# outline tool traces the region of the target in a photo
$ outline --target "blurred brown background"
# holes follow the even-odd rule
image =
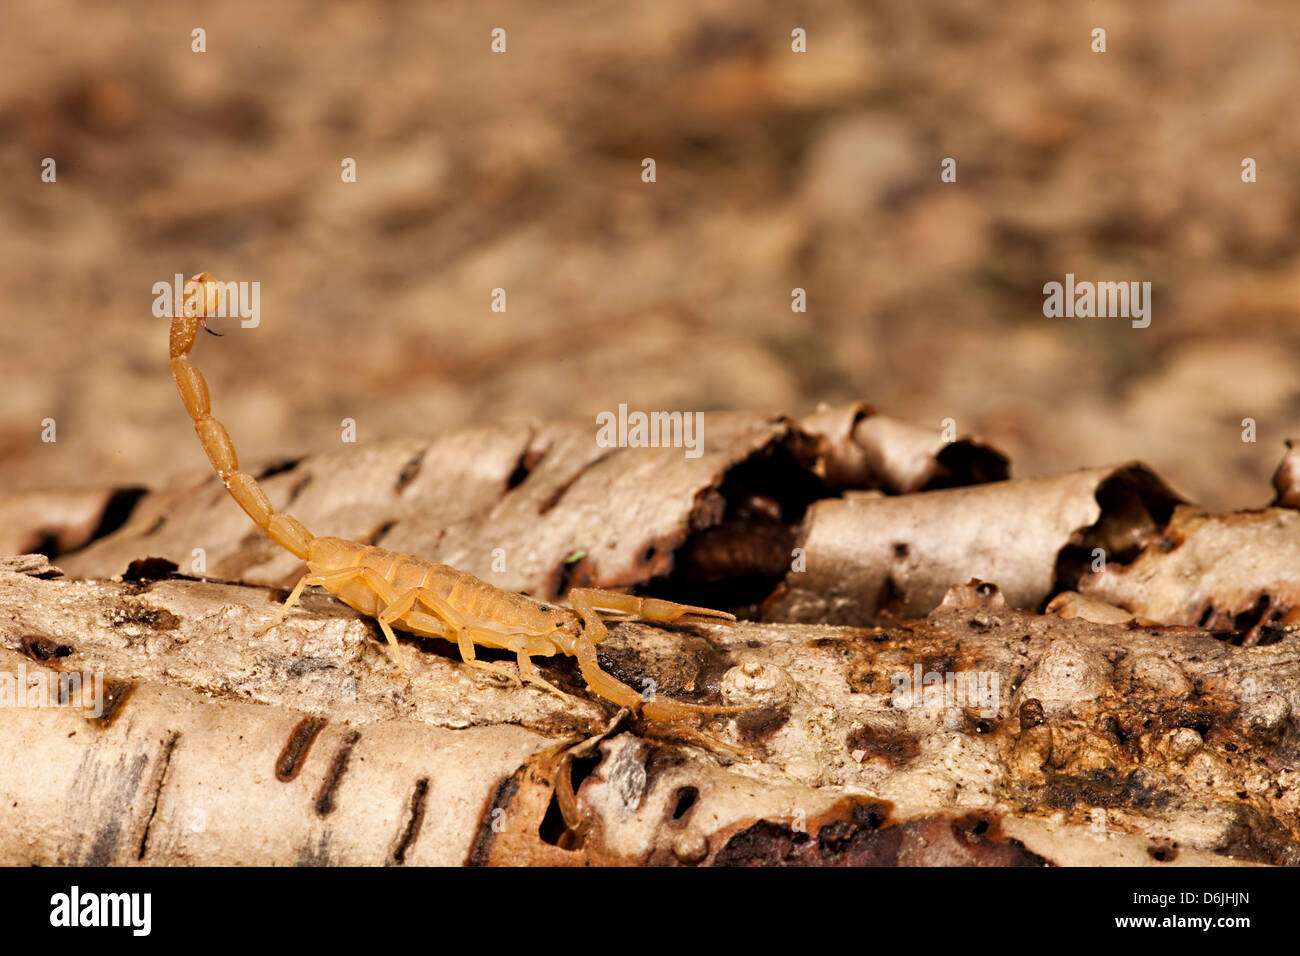
[[[356,418],[359,439],[518,418],[582,415],[615,408],[809,410],[817,400],[865,399],[884,412],[937,428],[946,416],[1011,453],[1019,476],[1142,457],[1181,491],[1217,509],[1262,504],[1285,437],[1300,437],[1300,252],[1296,182],[1300,172],[1300,7],[1264,2],[881,2],[381,3],[100,4],[59,1],[5,4],[0,41],[0,490],[158,482],[205,462],[167,374],[164,321],[152,317],[152,283],[201,271],[262,284],[262,326],[200,341],[194,357],[211,382],[215,409],[249,463],[338,447],[341,418]],[[1119,319],[1045,319],[1041,287],[1069,271],[1080,279],[1153,282],[1153,323],[1142,331]],[[940,183],[940,160],[957,159],[958,183]],[[808,53],[790,52],[791,28],[807,29]],[[56,185],[39,181],[44,156],[58,160]],[[1106,28],[1109,52],[1091,53],[1091,29]],[[1241,442],[1242,418],[1258,420],[1258,444]],[[340,182],[342,158],[357,159],[358,183]],[[1259,183],[1241,183],[1241,160],[1258,161]],[[489,51],[492,28],[507,30],[508,53]],[[807,289],[808,313],[790,311],[792,288]],[[492,288],[507,289],[508,312],[489,310]],[[645,156],[657,159],[658,183],[640,182]],[[193,28],[207,30],[207,53],[190,52]],[[45,417],[57,419],[57,443],[39,441]]]

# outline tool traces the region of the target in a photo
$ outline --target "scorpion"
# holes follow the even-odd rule
[[[647,698],[600,667],[596,646],[609,635],[598,609],[655,622],[675,622],[687,617],[735,621],[730,613],[596,588],[572,588],[568,593],[568,608],[497,588],[450,566],[337,537],[315,536],[294,516],[276,512],[254,476],[240,470],[232,440],[223,425],[213,417],[206,379],[188,357],[200,328],[215,335],[206,318],[221,316],[222,285],[205,271],[187,281],[172,316],[169,344],[171,374],[207,457],[229,494],[260,530],[307,565],[307,573],[300,578],[270,624],[258,631],[259,637],[279,625],[309,586],[321,586],[358,612],[376,619],[399,667],[406,666],[393,626],[417,635],[444,638],[457,645],[463,664],[503,676],[519,686],[528,681],[566,700],[570,697],[543,677],[531,657],[563,654],[575,658],[590,692],[652,720],[675,721],[694,715],[737,713],[749,708],[690,704],[651,695]],[[519,677],[498,663],[476,659],[475,645],[515,652]]]

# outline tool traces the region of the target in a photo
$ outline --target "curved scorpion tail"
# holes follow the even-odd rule
[[[169,346],[171,371],[183,403],[192,420],[203,447],[214,469],[230,494],[257,526],[283,547],[305,561],[315,537],[297,519],[289,515],[274,512],[269,500],[252,475],[239,470],[236,452],[226,429],[212,416],[207,385],[202,373],[187,359],[198,332],[207,317],[219,315],[223,287],[210,273],[201,273],[185,282],[181,301],[174,304]]]

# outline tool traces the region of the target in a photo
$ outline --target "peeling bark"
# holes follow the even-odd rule
[[[764,619],[866,625],[924,615],[937,606],[951,585],[974,577],[997,583],[1012,606],[1037,609],[1052,595],[1062,574],[1071,574],[1071,562],[1096,547],[1127,552],[1159,528],[1151,512],[1166,514],[1178,497],[1142,465],[1083,470],[1055,477],[1013,480],[895,497],[847,493],[842,498],[817,501],[809,510],[798,543],[807,555],[807,569],[790,571],[781,588],[763,606]]]
[[[547,596],[584,582],[749,607],[768,622],[660,626],[614,622],[599,661],[621,681],[676,698],[745,706],[744,712],[673,724],[648,722],[588,694],[573,660],[538,661],[566,699],[465,668],[451,644],[407,636],[409,668],[393,664],[373,623],[324,593],[308,593],[280,627],[261,635],[300,567],[259,538],[214,482],[184,479],[139,501],[126,525],[58,563],[99,580],[68,580],[40,554],[0,563],[0,671],[12,687],[55,686],[77,674],[104,681],[95,713],[64,705],[0,707],[0,863],[960,865],[1300,863],[1300,626],[1296,626],[1294,509],[1211,515],[1189,506],[1141,464],[943,489],[997,475],[996,453],[968,445],[962,467],[929,437],[848,405],[796,423],[778,416],[716,416],[707,453],[694,461],[671,449],[597,449],[586,426],[480,430],[433,440],[394,440],[265,469],[271,498],[319,528],[442,559]],[[204,547],[217,581],[178,572],[192,547]],[[495,546],[507,549],[507,571],[483,570]],[[794,542],[807,561],[796,571],[785,560]]]
[[[1293,508],[1300,508],[1300,449],[1295,441],[1289,440],[1286,442],[1287,452],[1274,474],[1272,481],[1276,494],[1273,504],[1278,507]]]
[[[1179,507],[1157,543],[1149,547],[1129,564],[1107,564],[1105,571],[1086,574],[1079,586],[1081,592],[1160,623],[1242,631],[1248,647],[1281,626],[1300,623],[1300,511],[1278,508],[1213,516],[1194,508]]]
[[[823,406],[801,421],[802,428],[819,438],[821,456],[818,471],[834,489],[879,489],[891,495],[1004,480],[1009,477],[1009,460],[1000,452],[970,437],[947,442],[938,429],[924,428],[879,415],[865,405]]]
[[[1198,630],[1096,624],[1015,610],[987,584],[957,588],[931,617],[886,629],[766,624],[658,626],[615,624],[601,661],[623,680],[653,679],[665,695],[714,694],[754,709],[685,726],[638,721],[585,694],[571,660],[545,661],[546,676],[576,696],[572,704],[471,671],[440,641],[422,641],[406,673],[389,661],[372,624],[326,596],[312,596],[275,632],[254,636],[275,608],[278,592],[177,578],[131,583],[46,580],[0,571],[0,672],[107,674],[121,702],[107,719],[90,720],[73,707],[5,707],[0,761],[0,859],[9,864],[99,863],[576,864],[763,865],[1142,863],[1300,862],[1300,782],[1293,768],[1300,743],[1291,715],[1300,700],[1300,632],[1263,647],[1240,648]],[[956,700],[952,675],[979,675],[998,684],[996,699]],[[556,801],[562,774],[573,784],[580,826],[567,825]]]
[[[748,553],[778,539],[776,572],[761,562],[756,571],[769,589],[791,563],[789,542],[809,503],[847,481],[859,489],[982,479],[1006,466],[1003,455],[967,441],[947,446],[932,432],[873,416],[856,405],[821,411],[801,426],[780,415],[709,413],[705,419],[703,455],[689,459],[680,448],[601,448],[588,422],[475,429],[431,439],[392,439],[326,453],[257,473],[274,507],[299,517],[313,532],[363,541],[457,567],[504,589],[555,600],[571,586],[632,587],[672,575],[702,532],[721,531],[684,558],[697,565]],[[170,560],[183,570],[248,583],[289,586],[301,565],[254,529],[211,474],[178,480],[141,501],[123,528],[61,561],[70,575],[111,578],[145,555]],[[755,522],[757,500],[766,501],[766,522]],[[882,440],[861,430],[868,424],[886,431]],[[196,549],[202,549],[203,571],[195,568]]]
[[[53,554],[70,552],[117,529],[145,491],[137,488],[115,489],[91,489],[18,492],[0,497],[0,556],[35,552]]]

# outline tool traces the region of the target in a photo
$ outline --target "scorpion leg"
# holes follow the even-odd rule
[[[457,645],[462,657],[462,662],[466,665],[504,677],[514,684],[521,684],[520,677],[511,672],[500,664],[477,660],[473,642],[470,631],[462,628],[457,633]]]
[[[472,667],[507,678],[511,683],[520,684],[520,678],[499,664],[477,660],[472,637],[472,629],[466,625],[463,617],[447,602],[430,589],[424,588],[416,588],[409,592],[412,605],[417,601],[432,610],[435,616],[456,632],[455,640],[462,657],[462,662]]]
[[[522,642],[514,647],[519,663],[519,679],[499,666],[474,660],[465,662],[477,667],[484,666],[492,668],[494,672],[502,673],[514,680],[532,683],[554,693],[567,701],[572,700],[571,696],[562,691],[542,678]],[[447,625],[447,630],[460,633],[460,628],[450,625],[446,620],[418,612],[411,611],[407,619],[412,624],[431,634],[438,630],[437,624]],[[489,632],[474,629],[470,629],[471,640],[475,634],[487,636]],[[504,635],[492,634],[491,636],[499,638]],[[457,639],[448,634],[448,639]]]
[[[357,569],[358,577],[377,595],[378,599],[384,602],[385,608],[392,605],[397,599],[390,582],[374,568],[361,567]],[[382,613],[378,616],[378,623],[389,645],[395,662],[400,668],[405,669],[406,665],[403,653],[390,624],[383,620]]]
[[[376,615],[376,619],[393,652],[394,658],[398,665],[405,668],[405,661],[392,626],[393,622],[399,621],[410,614],[417,599],[422,599],[422,590],[418,588],[411,588],[399,595],[395,594],[390,583],[378,572],[370,568],[357,569],[359,575],[365,582],[385,603],[385,608]],[[456,626],[456,622],[450,619],[455,614],[449,607],[445,607],[445,613],[440,614],[449,625]]]
[[[688,704],[652,696],[648,699],[601,668],[597,656],[596,645],[609,634],[596,609],[598,605],[632,613],[639,613],[651,620],[673,621],[686,614],[702,614],[733,620],[731,615],[719,611],[676,604],[656,599],[647,599],[594,589],[577,588],[569,592],[569,602],[584,622],[584,634],[574,642],[574,653],[582,673],[591,690],[610,701],[656,720],[678,720],[692,715],[738,713],[751,708],[740,706],[715,706]]]
[[[374,569],[365,567],[350,567],[335,571],[316,574],[310,572],[301,578],[273,621],[256,634],[261,636],[280,624],[289,611],[298,601],[306,586],[325,586],[337,594],[337,588],[356,580],[361,580],[389,607],[395,599],[390,583]],[[379,617],[379,626],[391,648],[395,662],[400,666],[405,667],[403,656],[392,628],[384,619],[382,611]]]
[[[337,588],[356,580],[361,580],[387,603],[392,599],[392,587],[379,573],[370,568],[360,567],[351,567],[319,574],[308,573],[300,579],[270,624],[256,632],[256,636],[261,637],[280,624],[294,605],[299,601],[306,586],[324,586],[336,592]],[[395,660],[400,666],[404,666],[402,654],[392,629],[381,617],[379,624],[391,648]]]
[[[392,622],[397,621],[409,613],[413,605],[415,597],[415,589],[411,589],[387,603],[383,610],[376,617],[377,621],[392,649],[399,665],[406,667],[394,632],[392,628]]]
[[[307,573],[299,580],[273,620],[265,627],[255,632],[255,637],[261,637],[279,625],[287,615],[289,611],[300,599],[303,592],[307,586],[328,586],[332,584],[344,584],[361,576],[362,569],[353,567],[323,574]]]
[[[545,689],[568,701],[568,695],[543,678],[529,655],[525,644],[521,643],[516,650],[518,665],[521,677],[526,681],[536,684]]]

